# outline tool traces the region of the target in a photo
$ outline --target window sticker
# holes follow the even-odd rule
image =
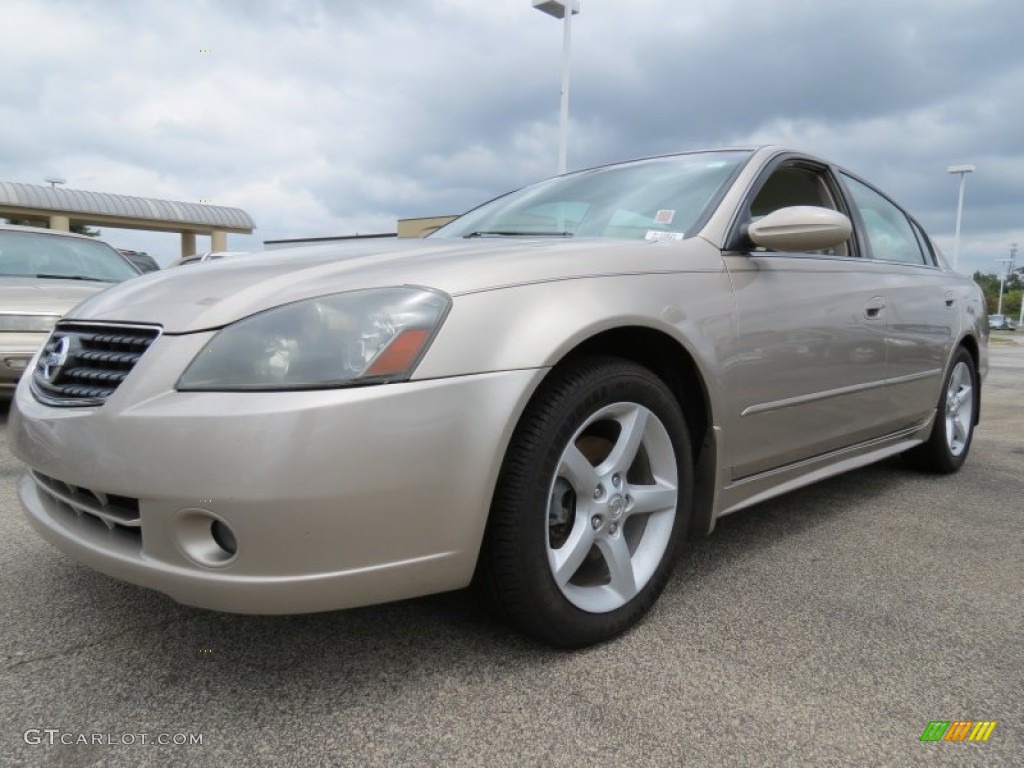
[[[675,232],[652,230],[648,230],[645,236],[645,240],[649,241],[664,242],[675,242],[682,241],[685,237],[685,232]]]
[[[675,210],[667,209],[663,209],[656,212],[654,219],[655,222],[661,224],[668,224],[672,223],[675,214]]]

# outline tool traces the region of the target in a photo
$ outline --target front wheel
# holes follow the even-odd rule
[[[581,647],[606,640],[626,630],[647,612],[665,586],[690,515],[694,472],[688,434],[682,411],[668,387],[649,370],[626,361],[593,357],[555,374],[534,396],[513,436],[496,489],[477,581],[496,608],[513,627],[536,639],[561,647]]]
[[[966,349],[960,348],[954,357],[943,386],[932,431],[927,441],[905,453],[904,457],[908,464],[918,469],[931,472],[945,474],[956,472],[965,461],[972,441],[976,417],[977,399],[977,379],[976,368],[972,357]]]

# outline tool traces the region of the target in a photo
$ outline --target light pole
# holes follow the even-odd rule
[[[580,0],[532,0],[533,7],[555,18],[563,20],[563,48],[560,115],[558,173],[563,175],[567,169],[567,156],[569,101],[571,29],[571,17],[580,12]],[[567,13],[567,7],[572,11]]]
[[[1022,291],[1019,312],[1018,324],[1017,325],[1018,329],[1024,328],[1024,291]],[[1015,258],[1017,246],[1018,245],[1014,244],[1011,247],[1011,258]],[[1022,277],[1024,277],[1024,267],[1020,271]]]
[[[1010,276],[1015,270],[1015,260],[1018,247],[1017,243],[1010,244],[1010,254],[1009,259],[1003,259],[1002,262],[1008,262],[1004,276],[1004,279]],[[1020,327],[1021,321],[1024,320],[1024,296],[1022,296],[1021,309],[1021,318],[1017,326]],[[1002,306],[1003,282],[1001,282],[999,314],[1002,314]]]
[[[960,176],[958,200],[954,241],[954,259],[953,268],[957,271],[958,265],[959,246],[965,183],[966,175],[975,171],[975,166],[971,165],[952,165],[947,168],[947,172],[951,174],[955,174]]]
[[[997,263],[1003,263],[1007,265],[1000,275],[1000,286],[997,310],[997,315],[1002,315],[1004,289],[1006,277],[1013,269],[1017,248],[1017,244],[1015,243],[1010,245],[1010,258],[996,259]]]
[[[1022,292],[1018,323],[1017,325],[1018,329],[1024,328],[1024,292]]]

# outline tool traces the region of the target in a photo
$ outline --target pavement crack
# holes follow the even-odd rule
[[[43,662],[71,655],[100,646],[104,645],[123,637],[137,632],[163,628],[195,618],[190,616],[179,616],[174,618],[128,628],[121,631],[101,636],[93,640],[35,655],[14,657],[6,656],[0,662],[0,674],[6,673],[27,665],[39,662]]]

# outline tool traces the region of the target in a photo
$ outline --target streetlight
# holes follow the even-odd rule
[[[958,267],[959,244],[964,194],[966,175],[975,171],[975,165],[952,165],[947,168],[947,172],[951,174],[956,174],[960,176],[958,201],[954,241],[954,260],[953,267],[956,271]]]
[[[567,169],[567,153],[569,102],[570,67],[571,17],[580,12],[580,0],[532,0],[533,7],[555,18],[563,20],[563,48],[559,144],[558,174],[564,174]],[[572,12],[566,12],[568,6]]]
[[[1022,291],[1019,313],[1018,323],[1017,325],[1018,329],[1024,328],[1024,291]],[[1011,244],[1011,260],[1015,259],[1017,248],[1017,244]],[[1021,275],[1024,276],[1024,268],[1019,269]]]
[[[1013,269],[1017,248],[1017,244],[1015,243],[1010,245],[1010,258],[996,259],[997,263],[1003,263],[1007,265],[1000,276],[1000,287],[998,301],[997,314],[1002,315],[1004,287],[1006,278]]]

